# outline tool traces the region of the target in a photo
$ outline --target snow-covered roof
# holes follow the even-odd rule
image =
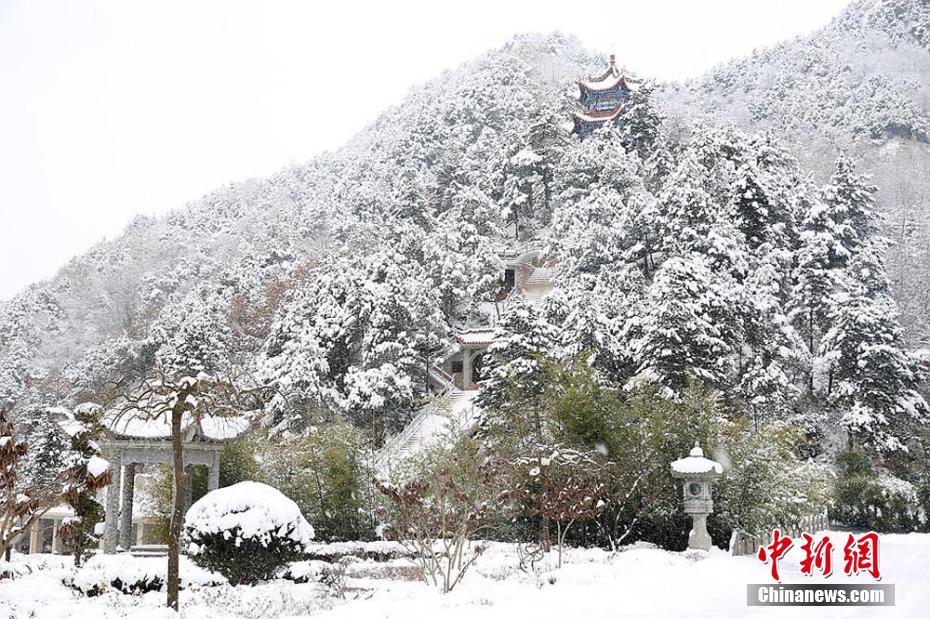
[[[465,345],[490,345],[494,340],[494,328],[479,328],[459,332],[455,334],[456,339],[461,343]]]
[[[717,462],[704,457],[703,451],[696,442],[695,445],[690,452],[688,457],[677,460],[671,464],[673,475],[677,477],[684,476],[716,476],[722,474],[723,468],[721,464]]]
[[[588,90],[593,91],[602,91],[611,90],[615,88],[623,82],[623,76],[619,74],[608,79],[601,81],[579,80],[579,85]]]
[[[578,87],[591,91],[601,92],[614,89],[621,85],[626,90],[635,90],[638,84],[637,80],[631,79],[624,75],[616,66],[613,56],[611,56],[611,61],[606,71],[598,76],[588,76],[577,81]]]
[[[612,120],[621,114],[624,108],[623,104],[618,104],[617,107],[612,110],[602,111],[589,111],[591,112],[575,109],[572,114],[578,119],[585,122],[602,122]]]
[[[189,413],[185,413],[182,418],[182,433],[186,441],[197,440],[224,442],[234,440],[249,430],[250,422],[246,416],[230,417],[218,417],[206,416],[198,421]],[[123,415],[111,410],[106,413],[102,421],[105,428],[112,434],[122,438],[155,439],[169,439],[171,435],[170,415],[166,414],[151,418],[144,418],[138,415],[127,414]]]

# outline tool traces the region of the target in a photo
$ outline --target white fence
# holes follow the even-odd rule
[[[730,554],[734,556],[755,555],[758,551],[759,547],[771,543],[771,532],[751,534],[741,530],[735,529],[731,537],[730,548]],[[829,520],[826,510],[821,513],[802,517],[798,526],[778,527],[784,535],[798,538],[803,532],[816,533],[825,530],[829,527]]]

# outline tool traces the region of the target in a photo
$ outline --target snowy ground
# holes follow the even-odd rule
[[[455,591],[443,596],[421,582],[410,581],[411,567],[401,559],[386,563],[360,562],[350,566],[345,600],[320,584],[278,581],[253,587],[212,586],[182,591],[182,616],[195,618],[320,616],[329,618],[390,617],[409,619],[440,617],[494,619],[592,617],[706,617],[926,617],[930,608],[930,534],[882,535],[880,562],[884,583],[896,584],[897,605],[893,608],[763,608],[746,606],[746,583],[770,583],[769,568],[753,557],[733,558],[718,550],[705,556],[637,547],[613,554],[597,550],[572,550],[560,571],[542,566],[534,573],[520,572],[513,546],[492,545]],[[114,593],[88,599],[60,583],[70,572],[66,559],[44,556],[18,558],[29,562],[35,571],[18,579],[0,581],[0,617],[66,618],[71,619],[125,617],[153,619],[172,616],[160,607],[164,600],[162,592],[137,596]],[[795,547],[781,563],[782,582],[819,582],[799,574],[800,550]],[[870,577],[848,577],[842,574],[841,548],[834,556],[835,572],[829,583],[871,582]]]

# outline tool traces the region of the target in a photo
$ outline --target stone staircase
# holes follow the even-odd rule
[[[383,472],[432,446],[445,435],[466,429],[474,422],[475,416],[474,407],[471,401],[478,391],[467,391],[451,388],[437,395],[419,411],[403,431],[390,438],[375,455],[375,467],[377,471]]]
[[[391,468],[423,450],[432,446],[442,437],[452,432],[462,431],[475,424],[477,416],[472,400],[478,391],[465,391],[457,388],[448,374],[442,368],[429,363],[427,373],[432,388],[436,390],[436,395],[417,413],[404,430],[387,440],[383,447],[374,454],[375,470],[380,474],[387,474]],[[509,299],[521,298],[532,304],[537,304],[554,290],[554,269],[550,266],[538,266],[533,268],[518,290],[500,304],[505,309]],[[528,259],[536,260],[544,245],[538,241],[531,241],[523,245],[500,253],[507,264],[527,264]]]
[[[537,303],[551,293],[554,287],[554,273],[552,268],[548,267],[535,267],[525,281],[522,287],[521,294],[524,299],[531,303]]]

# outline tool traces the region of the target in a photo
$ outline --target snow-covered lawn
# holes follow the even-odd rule
[[[205,586],[182,591],[182,616],[194,618],[319,616],[332,618],[391,617],[410,619],[441,617],[494,619],[590,617],[676,617],[688,614],[694,617],[930,617],[930,534],[882,535],[880,561],[883,583],[896,584],[895,608],[763,608],[746,606],[746,583],[770,583],[769,568],[753,557],[734,558],[717,549],[706,555],[670,552],[648,547],[632,547],[614,554],[598,550],[570,550],[560,571],[537,565],[537,572],[520,572],[514,546],[492,544],[458,588],[448,595],[439,594],[423,583],[409,580],[413,571],[406,559],[385,562],[362,561],[349,565],[344,600],[322,584],[277,581],[253,587]],[[171,617],[163,608],[164,593],[147,593],[138,597],[114,592],[87,599],[60,582],[72,572],[65,558],[42,556],[16,558],[33,566],[33,573],[17,579],[0,581],[0,616],[79,619],[120,617],[147,618]],[[779,565],[783,582],[817,582],[823,579],[803,577],[799,570],[800,551],[796,546]],[[842,573],[842,549],[835,550],[832,583],[871,582],[869,576],[847,577]]]

